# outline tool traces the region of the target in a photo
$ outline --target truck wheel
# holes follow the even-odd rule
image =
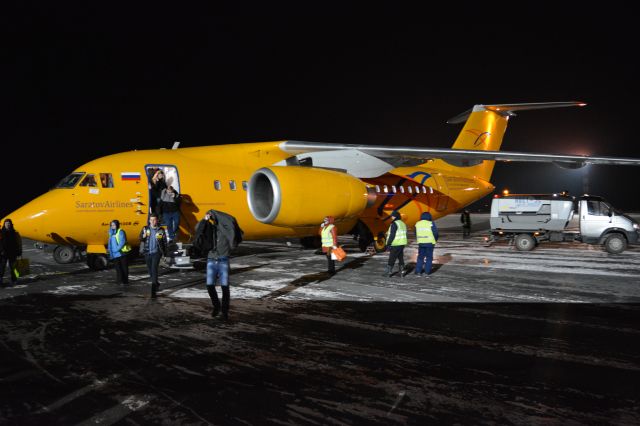
[[[56,262],[60,264],[68,264],[74,261],[75,255],[73,247],[67,246],[57,246],[53,252],[53,257]]]
[[[515,246],[517,250],[522,251],[528,251],[532,250],[535,246],[535,240],[531,235],[527,234],[518,234],[515,238]]]
[[[606,239],[604,245],[607,252],[613,254],[617,254],[621,253],[625,250],[627,246],[627,242],[625,238],[619,234],[610,234]]]

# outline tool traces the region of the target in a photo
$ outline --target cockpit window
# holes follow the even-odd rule
[[[96,179],[94,174],[88,174],[82,181],[80,184],[81,187],[85,187],[87,186],[92,187],[96,187],[97,185]]]
[[[112,175],[111,173],[100,173],[100,178],[101,184],[103,188],[113,188],[114,186]]]
[[[62,179],[56,186],[56,188],[74,188],[85,173],[83,172],[75,172],[71,174]]]

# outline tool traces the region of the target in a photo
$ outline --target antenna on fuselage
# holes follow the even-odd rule
[[[181,142],[179,141],[174,141],[173,145],[171,149],[175,150],[176,148],[177,150]]]

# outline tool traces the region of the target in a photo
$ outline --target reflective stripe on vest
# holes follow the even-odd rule
[[[333,247],[334,245],[334,241],[331,232],[335,225],[331,224],[323,228],[322,232],[321,230],[322,247]]]
[[[131,246],[127,243],[125,243],[125,244],[121,250],[120,251],[124,253],[131,251]],[[118,245],[120,245],[120,241],[119,237],[121,232],[123,232],[122,229],[118,229],[115,235],[115,238]]]
[[[415,223],[417,242],[420,244],[430,243],[435,245],[436,241],[432,229],[432,222],[427,220],[421,220]]]
[[[397,227],[394,239],[390,246],[396,246],[407,245],[407,228],[405,223],[398,219],[393,222],[396,223]],[[386,237],[388,242],[390,231],[390,227],[387,232],[387,236]]]

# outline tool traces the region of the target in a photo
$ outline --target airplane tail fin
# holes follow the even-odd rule
[[[516,111],[563,107],[578,106],[586,106],[584,102],[550,102],[544,103],[499,104],[491,105],[476,105],[471,109],[447,121],[447,123],[454,124],[466,122],[454,143],[452,149],[495,151],[500,149],[509,117],[514,116]],[[479,164],[464,168],[465,172],[489,181],[495,162],[486,160]]]

